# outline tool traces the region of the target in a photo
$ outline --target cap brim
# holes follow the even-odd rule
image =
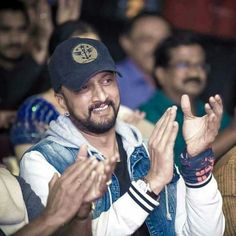
[[[103,72],[107,71],[116,73],[117,74],[121,77],[122,77],[121,73],[118,70],[109,68],[103,68],[103,69],[95,71],[86,77],[86,78],[83,79],[79,78],[78,80],[78,75],[75,76],[71,75],[70,73],[70,76],[73,76],[74,79],[72,80],[70,80],[70,84],[67,84],[66,81],[67,81],[66,79],[64,84],[63,82],[63,86],[64,86],[72,90],[73,91],[79,91],[83,85],[87,83],[89,79],[90,79],[97,74]]]

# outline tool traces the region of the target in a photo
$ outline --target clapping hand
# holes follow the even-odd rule
[[[110,181],[112,173],[113,173],[116,163],[117,159],[117,157],[112,157],[112,158],[104,160],[105,161],[99,161],[95,170],[95,174],[96,176],[91,187],[87,193],[86,194],[84,200],[86,202],[90,202],[95,200],[102,196],[103,194],[106,190]],[[78,159],[82,159],[88,158],[87,155],[87,147],[86,145],[82,145],[80,149],[80,151],[78,155]]]
[[[178,124],[175,120],[176,114],[176,109],[178,109],[174,106],[167,110],[161,118],[157,123],[149,140],[148,147],[150,155],[150,169],[146,177],[149,183],[152,190],[155,194],[159,194],[159,193],[165,185],[171,181],[173,174],[173,168],[174,164],[173,162],[174,156],[174,152],[173,150],[178,130]]]
[[[184,114],[183,133],[184,138],[186,142],[188,155],[195,156],[202,152],[211,146],[217,135],[220,125],[223,109],[222,101],[219,95],[217,95],[210,97],[209,102],[205,104],[206,115],[199,117],[193,115],[191,109],[190,101],[188,95],[183,95],[181,100],[181,104],[182,110]]]

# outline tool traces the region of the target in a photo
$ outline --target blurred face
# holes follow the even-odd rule
[[[29,33],[27,28],[26,21],[25,17],[22,12],[18,11],[13,11],[10,10],[6,11],[0,11],[0,56],[1,58],[6,60],[13,61],[17,60],[24,54],[26,46],[28,39],[28,35]]]
[[[186,46],[180,46],[170,50],[170,57],[169,66],[166,68],[162,68],[163,72],[160,76],[160,74],[156,75],[159,77],[159,81],[163,89],[169,96],[173,97],[180,96],[185,93],[191,96],[195,97],[200,95],[204,88],[206,84],[207,76],[207,67],[205,63],[205,54],[201,46],[196,44]]]
[[[129,57],[133,59],[138,66],[146,73],[152,75],[153,63],[154,63],[153,54],[154,50],[159,43],[170,35],[170,30],[168,24],[160,18],[152,16],[147,16],[149,17],[144,17],[139,19],[134,25],[132,30],[130,34],[126,39],[128,41],[124,49]]]
[[[119,109],[120,101],[119,92],[117,84],[116,77],[115,73],[109,72],[100,72],[91,78],[79,91],[75,92],[68,89],[62,86],[62,91],[65,108],[70,113],[70,117],[73,122],[80,131],[87,133],[93,133],[98,134],[106,132],[113,128],[115,124],[117,115]]]

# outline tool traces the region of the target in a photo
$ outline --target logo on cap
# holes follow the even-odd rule
[[[73,49],[72,54],[72,56],[75,62],[76,61],[77,63],[84,64],[94,61],[97,58],[98,54],[96,48],[89,44],[79,44]]]

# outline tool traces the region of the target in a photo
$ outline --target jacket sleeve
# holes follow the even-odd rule
[[[97,218],[93,220],[93,235],[114,236],[123,236],[130,235],[136,231],[144,222],[146,218],[149,214],[155,207],[159,205],[158,201],[155,200],[141,190],[137,184],[133,181],[127,193],[126,193],[115,202],[111,206],[108,211],[104,212]]]
[[[20,163],[20,176],[30,185],[32,189],[40,198],[44,206],[46,205],[47,201],[48,193],[49,191],[48,184],[53,176],[54,173],[58,173],[60,175],[58,171],[51,165],[50,165],[42,155],[42,154],[37,151],[33,151],[26,153],[23,157]]]
[[[176,231],[176,235],[180,236],[196,236],[203,236],[216,235],[218,236],[223,235],[224,231],[225,223],[224,216],[222,210],[222,198],[220,193],[218,190],[216,181],[213,175],[209,175],[208,182],[206,185],[195,187],[197,188],[186,187],[186,186],[182,178],[178,181],[177,190],[177,201],[176,220],[175,225]]]

